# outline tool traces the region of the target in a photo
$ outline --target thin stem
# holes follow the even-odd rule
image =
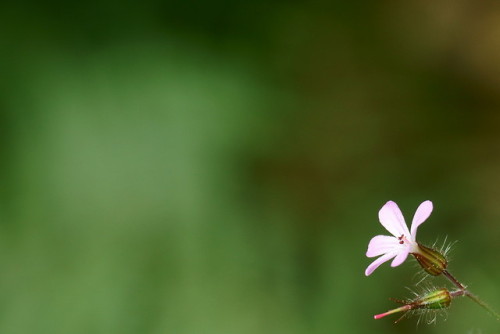
[[[453,276],[446,270],[443,270],[443,275],[447,278],[456,286],[461,290],[465,290],[467,288],[461,283]]]
[[[449,293],[452,298],[453,298],[465,295],[466,293],[466,291],[464,290],[455,290],[457,291],[453,291]]]
[[[498,320],[500,320],[500,315],[487,304],[478,297],[466,289],[467,288],[452,275],[446,270],[445,269],[442,273],[447,278],[456,286],[461,290],[455,291],[450,293],[452,297],[462,296],[465,295],[481,306],[485,309]]]
[[[465,295],[470,298],[485,309],[498,320],[500,320],[500,315],[487,304],[475,295],[473,294],[469,291],[465,290]]]

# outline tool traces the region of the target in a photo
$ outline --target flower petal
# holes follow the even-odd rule
[[[396,256],[396,253],[388,253],[378,258],[374,261],[367,267],[365,271],[365,275],[368,276],[383,263],[387,261]]]
[[[401,211],[396,203],[392,201],[388,201],[379,211],[379,220],[382,225],[392,234],[396,237],[401,237],[399,236],[404,235],[409,238],[410,234]]]
[[[366,254],[367,257],[373,257],[381,255],[392,251],[400,247],[399,241],[396,237],[390,236],[381,235],[377,235],[370,240]]]
[[[406,259],[409,253],[409,247],[404,247],[406,248],[401,249],[399,253],[394,259],[391,264],[391,267],[395,267],[398,266],[403,263]]]
[[[427,200],[420,204],[420,205],[417,209],[413,218],[412,224],[411,227],[411,237],[413,241],[416,241],[416,234],[418,226],[424,222],[430,215],[433,209],[433,205],[431,201]]]

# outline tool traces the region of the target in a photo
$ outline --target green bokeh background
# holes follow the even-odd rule
[[[457,241],[451,255],[450,270],[498,310],[500,306],[498,254],[500,250],[500,5],[495,1],[450,0],[393,2],[299,1],[169,1],[106,1],[96,2],[31,1],[3,3],[0,7],[0,333],[167,333],[171,334],[362,333],[500,333],[500,323],[467,299],[454,301],[447,318],[439,316],[437,325],[425,325],[412,318],[393,325],[395,317],[374,321],[371,316],[396,306],[387,297],[409,297],[418,269],[412,259],[394,270],[386,263],[367,279],[363,272],[371,260],[364,255],[371,236],[387,233],[378,222],[377,212],[388,199],[398,202],[409,222],[420,201],[432,199],[435,211],[419,231],[419,240],[429,245],[438,240]],[[444,279],[433,279],[435,286],[449,286]]]

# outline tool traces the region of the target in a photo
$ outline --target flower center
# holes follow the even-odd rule
[[[403,235],[402,234],[399,238],[398,236],[399,244],[406,244],[404,243],[410,244],[410,243],[407,238]]]

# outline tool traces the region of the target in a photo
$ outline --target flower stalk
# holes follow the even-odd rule
[[[498,320],[500,320],[500,315],[491,307],[477,296],[468,290],[467,290],[465,285],[460,282],[448,271],[444,269],[443,275],[455,285],[460,289],[455,291],[453,297],[458,296],[466,296],[482,307],[490,313],[494,317]]]
[[[494,317],[497,319],[495,320],[500,320],[500,314],[499,314],[492,308],[478,297],[470,292],[470,291],[465,290],[464,292],[467,297],[468,297],[478,304],[486,310]]]

